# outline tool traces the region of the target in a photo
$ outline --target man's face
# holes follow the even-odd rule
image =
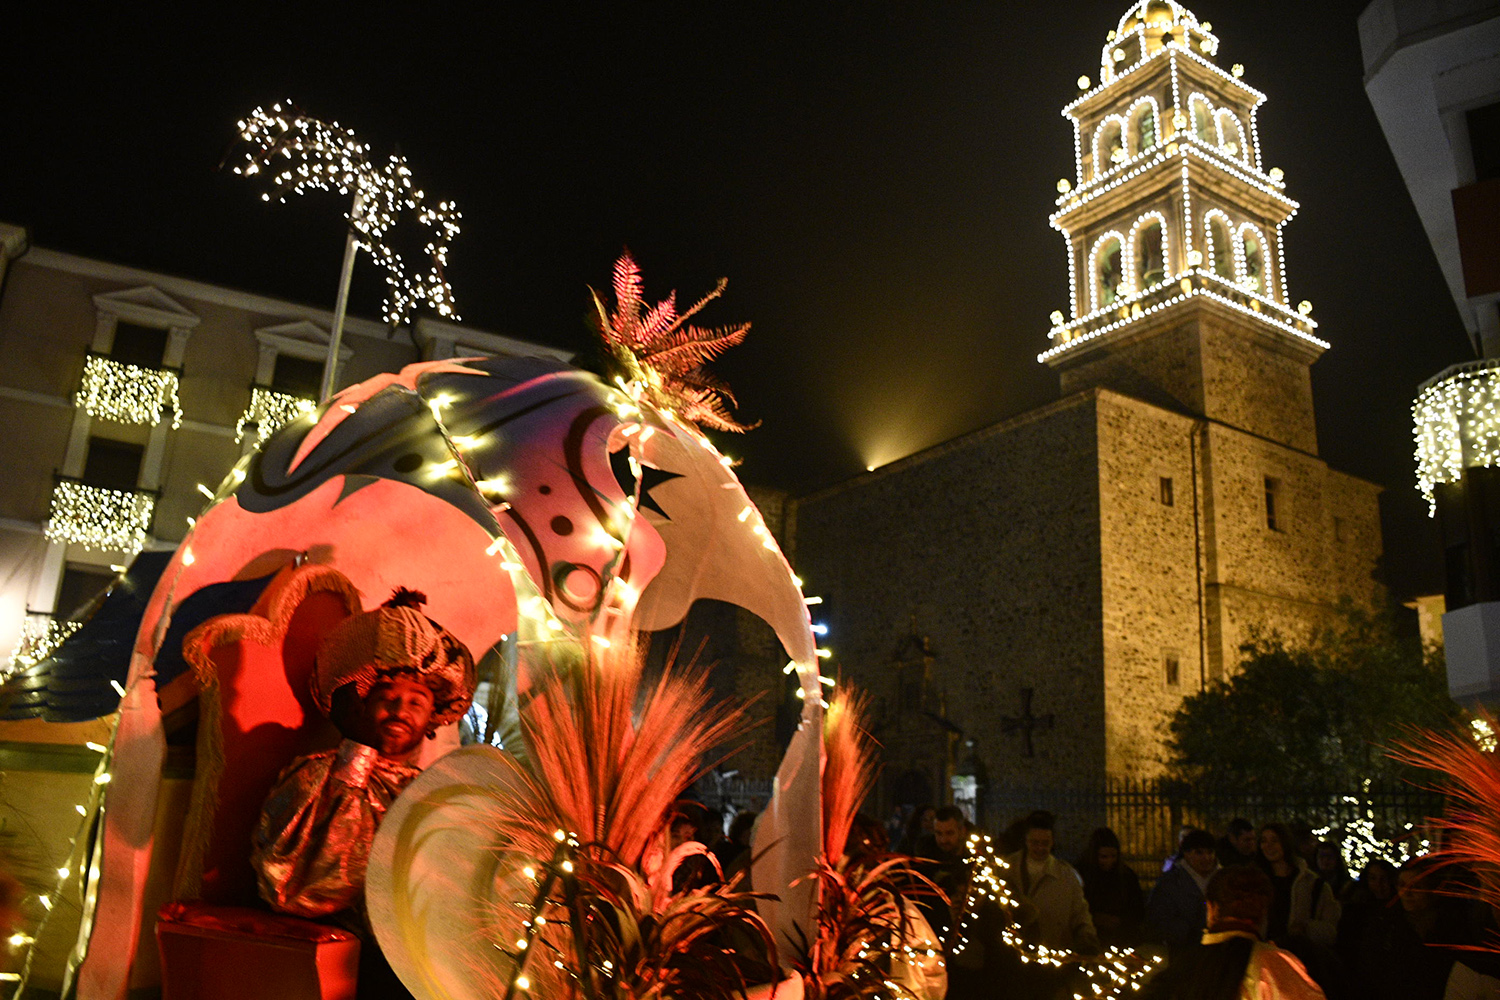
[[[1256,852],[1257,848],[1256,835],[1253,829],[1242,831],[1232,838],[1233,845],[1240,854],[1246,856],[1253,856]]]
[[[1054,836],[1052,830],[1040,829],[1031,829],[1026,834],[1025,841],[1028,860],[1038,863],[1046,861],[1051,855],[1054,844]]]
[[[939,850],[951,854],[960,853],[963,845],[965,833],[964,824],[960,819],[938,819],[933,826],[933,832],[936,844]]]
[[[386,758],[405,761],[413,755],[428,732],[434,705],[432,691],[423,683],[409,676],[399,675],[377,680],[364,699],[365,720],[372,745]]]
[[[1212,874],[1217,862],[1214,849],[1206,847],[1201,847],[1187,851],[1184,856],[1188,866],[1201,877],[1206,877]]]

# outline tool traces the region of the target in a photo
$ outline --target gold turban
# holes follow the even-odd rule
[[[468,711],[477,681],[474,659],[461,641],[419,611],[426,595],[398,587],[391,599],[373,611],[352,615],[333,628],[320,642],[310,686],[314,701],[325,714],[331,713],[333,692],[352,682],[362,699],[380,677],[409,672],[433,691],[434,704],[431,722],[440,726],[455,722]]]

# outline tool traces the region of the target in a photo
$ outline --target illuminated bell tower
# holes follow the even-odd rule
[[[1074,126],[1075,179],[1061,181],[1052,224],[1067,240],[1070,295],[1069,311],[1052,313],[1051,346],[1038,358],[1060,373],[1064,395],[1098,385],[1244,430],[1305,452],[1316,453],[1309,365],[1329,346],[1317,337],[1308,302],[1294,307],[1287,288],[1281,232],[1299,206],[1285,194],[1281,171],[1262,162],[1255,114],[1266,96],[1243,82],[1241,65],[1226,71],[1214,61],[1220,44],[1208,25],[1174,0],[1143,0],[1129,9],[1103,45],[1098,85],[1080,77],[1081,95],[1061,112]]]

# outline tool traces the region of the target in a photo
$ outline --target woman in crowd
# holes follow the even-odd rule
[[[1267,822],[1258,833],[1261,865],[1271,879],[1275,893],[1268,917],[1267,939],[1296,951],[1297,944],[1310,944],[1329,949],[1335,944],[1341,907],[1332,890],[1306,863],[1297,851],[1291,834],[1284,824]]]
[[[1083,883],[1083,891],[1101,942],[1105,946],[1135,946],[1141,939],[1144,916],[1144,898],[1137,874],[1121,860],[1119,839],[1110,828],[1098,828],[1091,834],[1086,848],[1076,866]]]

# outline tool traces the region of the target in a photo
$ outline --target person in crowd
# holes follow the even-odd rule
[[[1296,852],[1311,870],[1317,871],[1316,857],[1321,841],[1308,826],[1298,826],[1290,828],[1296,847]]]
[[[1183,826],[1178,829],[1176,840],[1177,847],[1174,853],[1164,860],[1160,869],[1164,873],[1170,870],[1177,864],[1183,860],[1183,841],[1195,828],[1188,826]]]
[[[932,842],[918,858],[916,867],[919,872],[927,878],[951,901],[959,897],[968,873],[965,844],[970,831],[968,822],[962,810],[952,805],[946,805],[935,811]],[[938,900],[924,898],[918,902],[927,919],[939,936],[945,936],[953,923],[950,907]]]
[[[1353,978],[1359,978],[1353,972],[1360,964],[1359,951],[1368,925],[1383,908],[1392,904],[1397,892],[1397,868],[1383,858],[1375,858],[1367,862],[1359,878],[1351,881],[1345,888],[1340,900],[1341,914],[1336,937],[1336,951]]]
[[[1261,866],[1271,880],[1275,893],[1268,915],[1267,938],[1279,945],[1297,950],[1299,945],[1308,944],[1329,950],[1335,945],[1341,908],[1332,890],[1307,864],[1294,847],[1293,835],[1285,825],[1275,822],[1264,824],[1258,834]]]
[[[1102,945],[1132,947],[1140,941],[1144,922],[1144,899],[1138,875],[1121,860],[1119,839],[1111,829],[1102,827],[1093,831],[1077,866],[1092,919]]]
[[[1323,1000],[1324,994],[1295,956],[1258,937],[1274,892],[1267,876],[1258,866],[1238,864],[1220,868],[1207,883],[1205,904],[1208,924],[1199,946],[1175,954],[1168,966],[1141,991],[1142,1000]]]
[[[726,837],[713,847],[712,851],[724,874],[726,881],[732,881],[740,872],[748,870],[751,847],[751,838],[757,813],[743,810],[736,814],[730,824]]]
[[[1434,946],[1453,938],[1451,921],[1443,919],[1452,912],[1431,890],[1427,867],[1420,859],[1405,864],[1397,875],[1398,903],[1380,906],[1363,927],[1354,972],[1359,996],[1375,1000],[1441,1000],[1452,970],[1453,956]]]
[[[1321,842],[1317,851],[1314,869],[1334,893],[1336,898],[1341,899],[1353,880],[1351,873],[1347,869],[1343,855],[1341,837]]]
[[[1189,830],[1180,844],[1181,863],[1175,865],[1158,879],[1146,906],[1146,921],[1154,936],[1167,945],[1172,955],[1197,945],[1207,922],[1206,889],[1209,880],[1219,869],[1213,836],[1204,830]]]
[[[1079,874],[1074,868],[1054,855],[1054,818],[1050,812],[1039,810],[1027,817],[1024,849],[1006,857],[1008,887],[1018,903],[1017,918],[1024,936],[1036,943],[1055,949],[1071,949],[1082,954],[1096,954],[1102,950],[1098,934],[1092,921]]]
[[[931,804],[917,806],[913,811],[906,825],[905,831],[898,845],[898,852],[912,857],[925,857],[933,848],[933,828],[937,811]]]
[[[1216,846],[1219,865],[1226,867],[1236,864],[1254,864],[1257,859],[1257,839],[1254,825],[1242,817],[1236,817],[1229,823],[1226,834],[1220,838]]]

